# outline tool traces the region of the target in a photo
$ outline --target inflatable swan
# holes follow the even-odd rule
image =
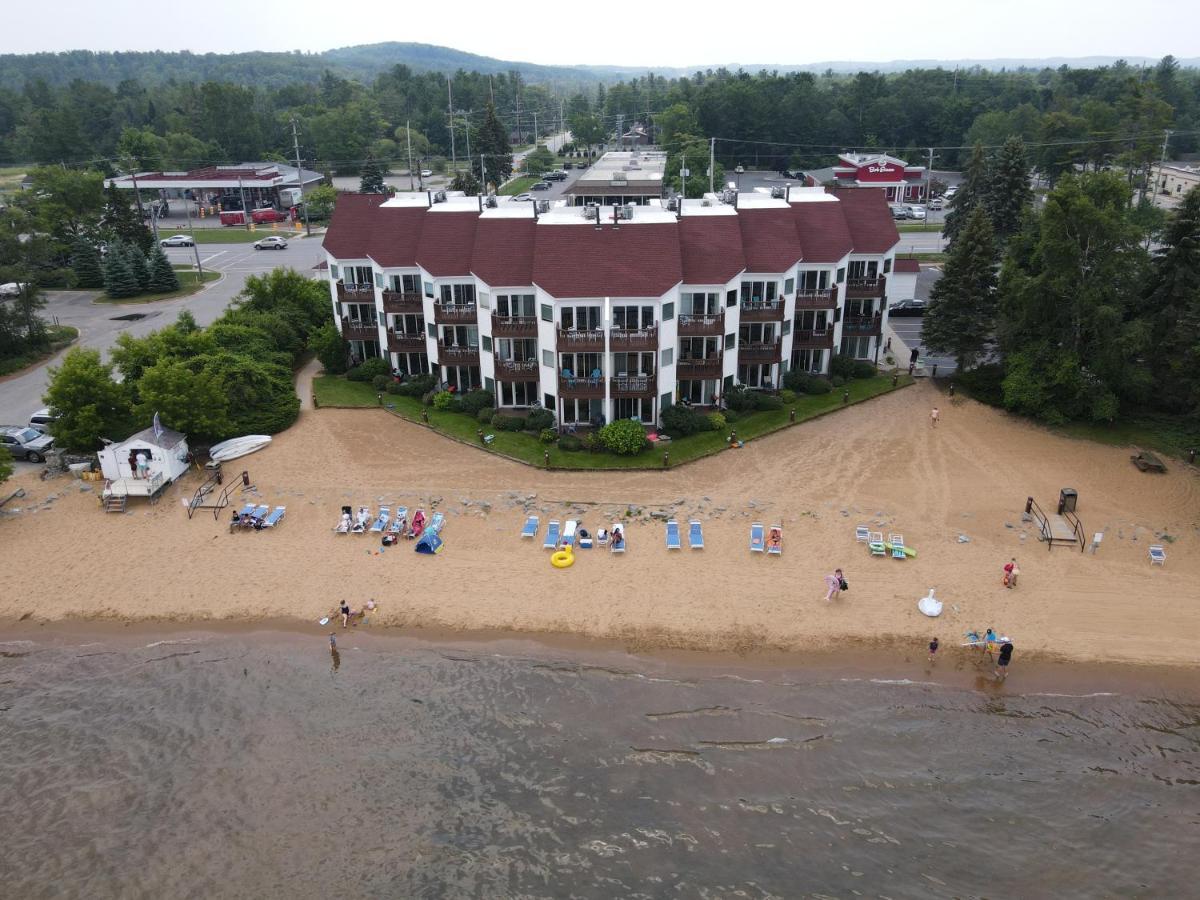
[[[928,594],[918,601],[918,609],[925,615],[931,617],[937,617],[942,613],[943,603],[934,597],[935,589],[931,588]]]

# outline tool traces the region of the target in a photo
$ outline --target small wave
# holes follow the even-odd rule
[[[1023,695],[1029,697],[1079,698],[1108,697],[1119,696],[1119,694],[1112,692],[1098,692],[1079,694],[1060,693],[1048,692],[1031,693]]]
[[[0,646],[33,646],[35,642],[27,640],[15,640],[13,641],[4,641],[0,642]]]
[[[875,684],[913,686],[940,686],[938,682],[926,681],[916,681],[908,679],[869,679],[870,682]]]
[[[144,645],[143,649],[153,648],[159,646],[181,644],[190,644],[197,643],[198,639],[188,638],[190,639],[166,640],[157,641]]]

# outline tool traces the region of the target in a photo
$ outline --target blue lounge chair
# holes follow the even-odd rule
[[[890,546],[892,557],[898,559],[906,559],[904,536],[900,534],[891,533],[887,542]]]
[[[666,546],[668,550],[677,550],[681,549],[681,543],[678,522],[672,519],[667,521],[666,526]]]
[[[751,552],[763,552],[765,549],[765,535],[763,523],[752,523],[751,527],[750,548]]]
[[[689,538],[690,548],[695,550],[704,548],[704,541],[701,522],[698,520],[691,520],[689,524]]]
[[[1158,565],[1165,566],[1165,562],[1166,556],[1164,547],[1161,545],[1151,545],[1149,548],[1149,557],[1152,565]]]
[[[886,547],[883,538],[882,532],[870,532],[869,536],[868,545],[871,556],[886,556]]]
[[[613,522],[610,534],[610,552],[615,554],[618,553],[624,554],[626,550],[626,538],[624,526],[619,522]]]
[[[438,512],[433,515],[428,526],[427,525],[426,531],[438,534],[443,529],[445,522],[445,514]]]
[[[389,532],[393,534],[402,534],[407,526],[407,507],[401,506],[397,510],[395,515],[389,527]]]
[[[266,505],[260,505],[255,508],[251,514],[254,519],[262,521],[269,515],[270,507]]]
[[[767,541],[767,553],[775,555],[782,555],[782,526],[779,524],[773,524],[769,529]]]
[[[238,514],[243,517],[253,515],[255,509],[257,504],[251,503],[247,503]]]
[[[536,515],[530,515],[527,519],[521,533],[521,538],[535,538],[539,527],[539,517]]]
[[[263,527],[273,527],[279,523],[285,516],[286,506],[277,506],[263,522]]]
[[[369,529],[371,533],[382,533],[387,526],[390,519],[391,508],[388,506],[381,506],[379,514]]]
[[[543,548],[549,550],[556,550],[558,544],[560,529],[560,523],[556,520],[551,520],[548,524],[547,532],[543,544]]]

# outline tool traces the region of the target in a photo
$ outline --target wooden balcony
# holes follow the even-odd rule
[[[382,293],[383,301],[383,309],[385,313],[398,314],[423,314],[424,309],[422,296],[418,294],[404,293],[386,290]]]
[[[610,390],[612,398],[644,398],[653,399],[657,394],[657,374],[628,376],[618,376],[610,379]]]
[[[614,327],[610,332],[610,350],[614,352],[658,350],[659,344],[659,330],[657,325],[649,328],[629,330]]]
[[[833,347],[833,330],[832,326],[818,329],[795,329],[793,333],[793,348],[806,349],[827,349]]]
[[[536,338],[538,330],[537,319],[533,317],[521,317],[501,316],[493,313],[491,320],[492,333],[493,337],[515,338]]]
[[[448,345],[439,340],[437,345],[438,349],[438,364],[448,366],[478,366],[480,362],[480,353],[478,347],[455,345]]]
[[[875,278],[848,278],[847,283],[847,298],[872,298],[885,296],[886,280],[883,276]]]
[[[559,352],[603,352],[605,348],[605,340],[604,333],[601,329],[587,330],[565,330],[559,327],[557,330],[556,347]]]
[[[402,352],[427,352],[427,347],[424,333],[399,333],[389,330],[387,334],[387,346],[389,351]]]
[[[539,377],[537,359],[532,359],[517,361],[496,358],[495,363],[495,376],[497,380],[508,382],[520,382],[537,381]]]
[[[455,324],[478,325],[478,308],[476,304],[448,304],[434,303],[434,320],[436,324]]]
[[[349,340],[371,340],[378,341],[379,335],[377,323],[358,320],[353,320],[343,317],[341,321],[343,338]]]
[[[605,380],[601,377],[565,377],[560,375],[558,381],[559,395],[568,399],[603,399],[605,395]]]
[[[881,335],[882,315],[861,317],[848,317],[843,320],[842,327],[843,335],[862,336],[872,335],[877,336]]]
[[[765,364],[779,363],[782,359],[781,350],[781,342],[777,340],[771,343],[740,344],[738,350],[740,364],[756,363]]]
[[[339,301],[358,302],[374,302],[375,297],[374,286],[368,283],[358,284],[347,284],[337,281],[337,296]]]
[[[784,303],[782,299],[767,301],[744,301],[740,307],[740,322],[763,322],[782,321],[784,316]]]
[[[677,378],[681,380],[689,379],[716,379],[722,377],[723,367],[721,355],[717,355],[701,358],[680,358],[677,363]]]
[[[724,334],[724,313],[718,313],[713,315],[680,315],[678,319],[678,333],[681,337],[690,336],[720,336]]]
[[[836,308],[836,292],[832,290],[802,290],[796,291],[795,310],[828,309]]]

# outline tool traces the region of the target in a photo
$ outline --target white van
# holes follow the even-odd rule
[[[49,434],[51,423],[58,417],[51,413],[50,408],[42,408],[31,415],[29,421],[29,426],[45,434]]]

